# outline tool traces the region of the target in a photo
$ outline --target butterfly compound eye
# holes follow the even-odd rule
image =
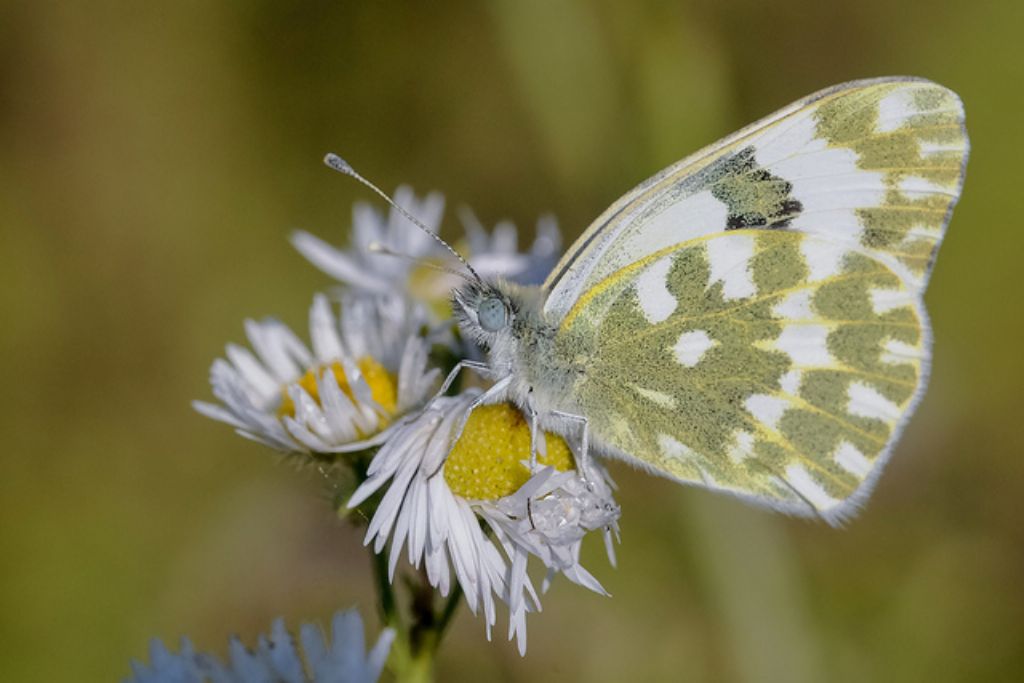
[[[507,313],[505,305],[500,299],[494,298],[487,298],[480,303],[477,313],[480,326],[486,331],[491,332],[495,332],[505,327],[507,322]]]

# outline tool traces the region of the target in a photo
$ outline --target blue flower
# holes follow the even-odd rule
[[[298,648],[280,618],[274,622],[269,635],[261,635],[254,650],[247,649],[237,638],[230,639],[228,660],[226,664],[213,654],[197,653],[188,638],[182,638],[179,653],[172,653],[157,639],[151,641],[148,666],[136,661],[131,662],[133,674],[124,683],[373,683],[379,678],[395,635],[393,629],[385,629],[371,650],[366,653],[363,623],[357,609],[335,613],[329,638],[314,624],[306,623],[300,627]]]

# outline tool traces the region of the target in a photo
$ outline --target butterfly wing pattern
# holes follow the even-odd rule
[[[842,522],[867,495],[925,386],[930,353],[930,330],[921,297],[937,250],[962,185],[968,146],[961,102],[953,92],[925,80],[897,78],[848,83],[812,95],[663,171],[618,201],[589,228],[548,278],[545,314],[558,323],[557,353],[585,368],[572,391],[598,448],[680,481],[725,491],[783,511]]]

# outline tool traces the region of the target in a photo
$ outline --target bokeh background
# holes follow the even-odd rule
[[[624,512],[620,567],[613,571],[594,547],[589,563],[615,597],[600,598],[561,580],[530,622],[529,654],[521,660],[510,644],[486,642],[481,622],[463,611],[441,653],[440,680],[931,681],[1018,680],[1024,667],[1024,462],[1021,439],[1022,219],[1023,4],[1015,0],[722,1],[648,2],[505,0],[494,2],[98,2],[0,3],[0,399],[0,679],[7,681],[111,681],[128,674],[128,658],[144,656],[151,635],[173,642],[185,632],[201,647],[223,653],[231,632],[250,641],[276,617],[325,620],[335,609],[359,604],[376,633],[368,564],[357,535],[332,517],[320,480],[190,411],[189,400],[208,397],[207,368],[228,340],[243,341],[242,319],[273,313],[302,330],[312,291],[328,285],[285,241],[294,227],[343,243],[353,202],[370,194],[319,164],[325,150],[341,151],[381,185],[440,189],[490,223],[509,217],[529,233],[539,213],[553,210],[570,238],[634,183],[699,147],[818,88],[854,78],[895,74],[925,75],[958,91],[965,100],[973,149],[964,192],[927,295],[937,337],[931,388],[866,511],[845,531],[783,518],[616,467]]]

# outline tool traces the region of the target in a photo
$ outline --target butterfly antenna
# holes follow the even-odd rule
[[[416,226],[441,245],[459,261],[463,264],[468,271],[477,281],[483,283],[482,279],[465,258],[437,234],[395,202],[374,184],[355,171],[349,163],[334,153],[328,153],[324,159],[324,163],[333,170],[353,178],[373,191]]]
[[[367,249],[371,252],[388,256],[400,258],[420,264],[431,269],[456,276],[470,282],[473,282],[466,273],[449,267],[420,258],[415,257],[408,254],[397,252],[378,242],[372,242],[367,245]]]

